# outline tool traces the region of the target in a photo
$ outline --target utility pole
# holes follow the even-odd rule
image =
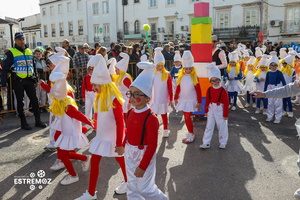
[[[263,27],[264,29],[263,25],[264,27],[263,22],[263,14],[264,4],[264,0],[261,0],[261,1],[260,5],[261,3],[260,8],[260,30],[264,31],[264,30]]]
[[[11,42],[11,48],[13,48],[13,43],[14,45],[13,40],[13,35],[12,26],[15,25],[11,23],[9,24],[10,28],[10,32]]]

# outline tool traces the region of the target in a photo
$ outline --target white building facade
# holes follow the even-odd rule
[[[19,31],[19,26],[17,21],[8,19],[0,19],[0,54],[5,54],[2,52],[6,49],[12,48],[12,42],[11,37],[13,38],[15,33]]]

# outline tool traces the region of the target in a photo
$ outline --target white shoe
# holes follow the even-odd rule
[[[293,116],[293,112],[287,112],[287,116],[290,118],[294,117]]]
[[[76,182],[80,180],[79,179],[78,175],[74,176],[68,175],[64,177],[64,178],[60,183],[63,185],[68,185]]]
[[[259,114],[260,113],[260,109],[258,107],[255,112],[255,114]]]
[[[25,116],[33,116],[35,114],[29,111],[26,112],[24,112]]]
[[[250,106],[249,102],[248,104],[247,102],[244,107],[247,108]]]
[[[293,104],[299,104],[299,99],[297,97],[296,99],[291,101]]]
[[[114,192],[119,195],[124,194],[128,193],[127,192],[127,182],[122,182],[115,190]]]
[[[188,144],[188,143],[192,143],[194,141],[195,135],[192,133],[188,133],[186,138],[183,139],[182,142]]]
[[[236,110],[236,107],[234,106],[232,106],[231,110],[234,111]]]
[[[81,197],[74,199],[77,200],[96,200],[97,198],[97,194],[96,193],[98,192],[95,192],[94,196],[91,196],[87,190],[84,194],[83,192],[83,195]]]
[[[210,148],[210,144],[201,144],[199,147],[203,149],[207,149]]]
[[[87,159],[86,161],[82,161],[81,166],[82,164],[82,170],[85,172],[89,170],[90,166],[91,155],[89,155],[88,154]]]
[[[49,144],[44,147],[44,148],[51,149],[56,148],[53,144]]]
[[[270,122],[272,119],[273,118],[268,118],[267,117],[266,122]]]
[[[267,109],[263,109],[263,115],[267,115]]]
[[[276,119],[276,121],[275,119],[273,123],[276,124],[278,124],[282,121],[280,119]]]
[[[256,108],[256,104],[254,102],[252,105],[253,108]]]
[[[260,110],[263,110],[264,109],[263,105],[261,108],[260,106]]]
[[[170,130],[164,130],[163,133],[163,137],[165,138],[169,137]]]
[[[55,170],[55,171],[65,168],[65,166],[63,162],[59,159],[56,159],[55,163],[50,167],[50,170]]]
[[[226,148],[226,144],[220,144],[219,147],[221,149],[225,149]]]
[[[287,112],[285,111],[283,111],[282,114],[282,116],[287,116]]]

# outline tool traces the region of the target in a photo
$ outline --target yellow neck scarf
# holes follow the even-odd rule
[[[194,66],[190,74],[191,79],[194,85],[198,84],[198,79],[195,68]],[[181,68],[178,73],[178,75],[177,73],[178,78],[176,82],[178,83],[176,84],[180,84],[182,78],[185,74],[185,72],[184,68]]]

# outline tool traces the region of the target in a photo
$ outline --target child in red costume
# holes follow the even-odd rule
[[[106,65],[106,62],[101,54],[98,54],[91,58],[88,64],[90,66],[95,66],[91,79],[94,89],[97,93],[95,103],[95,111],[98,115],[97,120],[97,132],[89,150],[92,154],[89,186],[88,190],[80,197],[75,200],[86,200],[97,199],[96,186],[98,179],[100,162],[102,157],[114,157],[119,164],[123,173],[124,181],[115,191],[118,194],[124,194],[127,190],[127,181],[124,158],[122,155],[124,152],[123,142],[124,138],[124,122],[122,106],[124,101],[121,94],[116,85],[112,81]]]
[[[179,72],[177,82],[178,83],[174,97],[176,110],[183,111],[185,121],[188,131],[187,137],[182,140],[183,143],[189,143],[193,142],[195,137],[193,127],[193,122],[191,117],[192,113],[200,109],[200,105],[202,102],[202,98],[200,85],[197,78],[196,71],[195,67],[193,67],[194,63],[194,59],[190,51],[184,51],[182,58],[182,64],[183,68]]]
[[[88,66],[87,69],[88,74],[87,75],[83,77],[82,86],[82,99],[85,103],[85,115],[90,118],[94,117],[93,116],[93,105],[95,98],[95,94],[96,94],[94,90],[93,91],[93,86],[91,82],[90,81],[91,77],[94,67],[95,66]]]
[[[159,122],[156,116],[147,105],[150,99],[152,92],[152,86],[153,82],[155,65],[148,62],[141,62],[136,65],[140,68],[144,69],[142,73],[135,79],[126,95],[130,98],[130,101],[135,108],[128,112],[126,123],[127,130],[125,151],[126,169],[128,178],[127,195],[128,200],[142,199],[165,200],[169,198],[159,189],[155,183],[156,167],[156,153],[158,137]]]

